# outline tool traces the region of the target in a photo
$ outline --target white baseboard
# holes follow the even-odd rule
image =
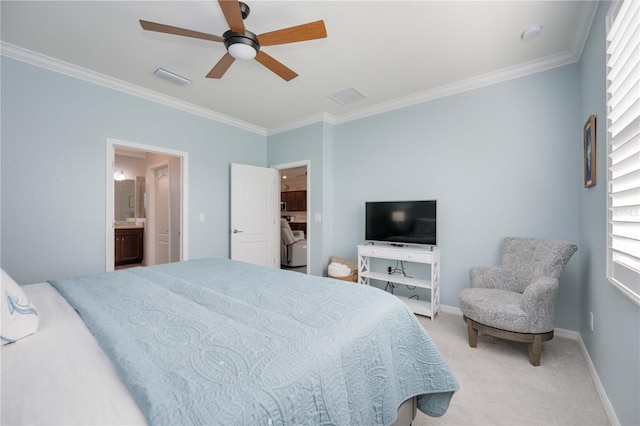
[[[575,331],[561,328],[555,328],[554,333],[555,337],[566,338],[577,342],[585,360],[595,386],[611,425],[614,426],[619,426],[620,423],[603,386],[600,380],[594,365],[591,359],[580,333]],[[462,312],[458,307],[446,305],[441,305],[440,309],[443,313],[447,313],[462,316]]]
[[[619,426],[620,422],[601,382],[594,365],[591,359],[585,344],[580,334],[578,332],[578,343],[586,362],[595,386],[611,425],[614,426]]]
[[[554,336],[558,337],[565,338],[576,341],[580,341],[580,336],[579,332],[578,332],[571,330],[555,327],[557,328],[554,328]]]
[[[440,310],[445,313],[448,313],[457,315],[461,316],[463,315],[460,309],[457,307],[452,306],[448,305],[442,305],[441,303],[440,308]]]

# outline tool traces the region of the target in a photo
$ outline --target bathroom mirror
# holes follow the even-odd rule
[[[145,177],[140,176],[136,176],[136,184],[135,207],[135,218],[146,218],[146,200]]]
[[[114,217],[116,221],[125,221],[132,218],[145,218],[145,206],[146,202],[145,191],[145,177],[137,176],[135,180],[131,179],[119,181],[115,181],[114,202]]]

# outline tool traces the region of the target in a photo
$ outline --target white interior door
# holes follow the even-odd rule
[[[230,213],[231,237],[231,259],[261,265],[273,267],[279,267],[279,210],[278,171],[274,169],[237,164],[231,164],[231,209]]]
[[[170,217],[169,172],[169,166],[164,166],[155,170],[155,194],[154,203],[155,219],[154,223],[155,243],[155,264],[162,264],[170,262]]]

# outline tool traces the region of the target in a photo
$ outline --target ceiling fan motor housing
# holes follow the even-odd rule
[[[247,4],[243,2],[239,2],[239,6],[241,14],[243,20],[247,18],[248,17],[250,13],[250,9],[248,5]]]
[[[238,33],[228,30],[223,35],[224,40],[224,44],[228,52],[237,59],[253,59],[257,53],[261,49],[256,35],[246,29],[244,34]],[[256,52],[251,58],[236,57],[233,52],[234,48],[231,47],[238,44],[246,45],[252,48]]]
[[[312,40],[327,37],[324,21],[320,20],[264,33],[259,36],[245,29],[243,21],[248,17],[250,10],[246,3],[238,0],[218,0],[223,15],[230,29],[220,36],[148,21],[140,20],[140,25],[145,30],[217,42],[223,42],[227,51],[206,76],[207,78],[220,79],[237,59],[246,61],[254,59],[286,81],[290,81],[299,75],[266,53],[260,51],[260,43],[270,46]]]

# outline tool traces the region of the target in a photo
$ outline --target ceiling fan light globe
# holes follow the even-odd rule
[[[236,59],[241,60],[249,60],[254,59],[258,52],[251,46],[247,44],[241,43],[236,43],[232,44],[228,47],[228,53]]]
[[[250,60],[255,58],[260,48],[260,45],[257,40],[257,36],[253,33],[247,30],[244,31],[244,34],[238,33],[229,30],[223,34],[225,47],[226,47],[229,54],[234,58],[240,60]]]

